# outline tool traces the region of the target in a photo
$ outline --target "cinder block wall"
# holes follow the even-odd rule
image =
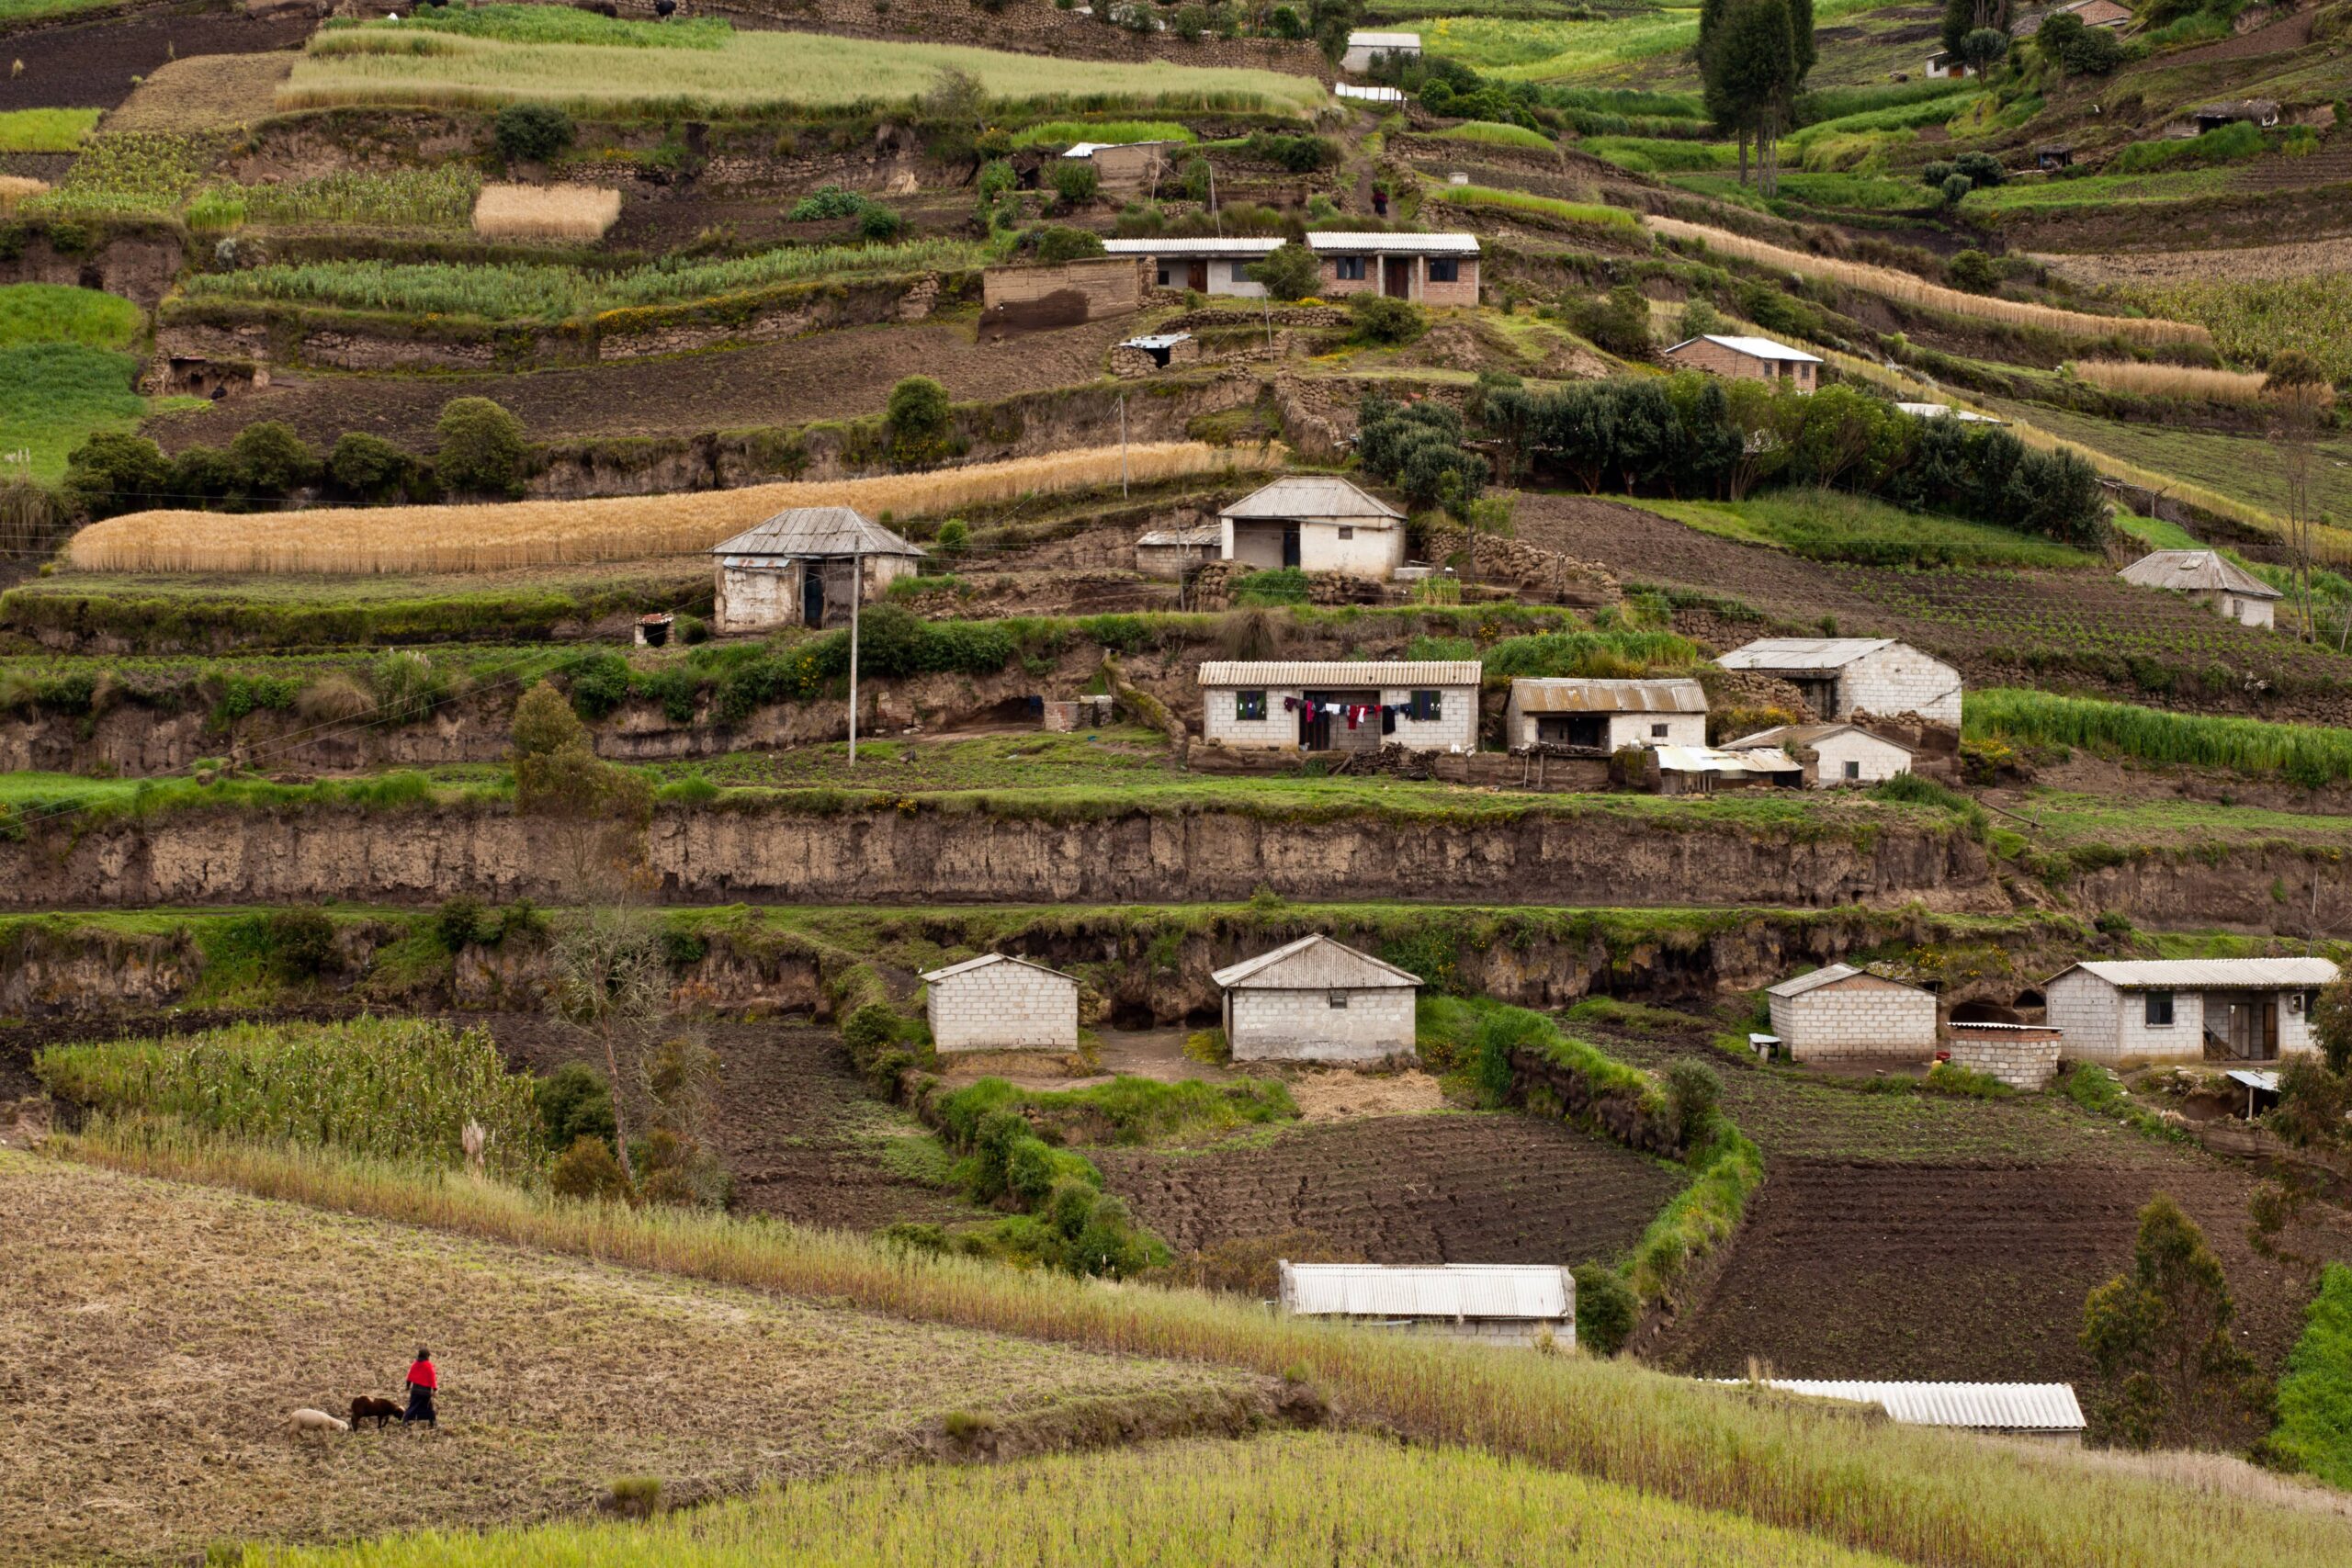
[[[1957,1032],[1944,1042],[1952,1065],[1992,1077],[2011,1087],[2031,1092],[2044,1089],[2055,1076],[2063,1042],[2058,1039],[2020,1039],[1990,1032]]]
[[[935,1046],[940,1051],[1023,1049],[1075,1050],[1078,1043],[1078,987],[1074,980],[1020,964],[996,964],[932,984],[926,1005]]]
[[[1413,1056],[1416,1038],[1415,990],[1404,987],[1331,991],[1324,989],[1243,989],[1228,993],[1228,1037],[1235,1061],[1284,1060],[1367,1063]],[[1331,1006],[1333,997],[1344,997],[1345,1007]]]
[[[1792,998],[1772,997],[1770,1005],[1773,1032],[1782,1040],[1793,1060],[1812,1062],[1905,1057],[1917,1061],[1931,1056],[1937,1045],[1938,1003],[1931,993],[1890,982],[1857,978],[1835,984]]]
[[[1854,660],[1839,672],[1838,720],[1849,719],[1858,708],[1881,716],[1912,712],[1955,728],[1961,723],[1962,703],[1962,678],[1957,671],[1905,645],[1899,644]]]

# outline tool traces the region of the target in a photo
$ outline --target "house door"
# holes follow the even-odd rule
[[[805,562],[802,584],[802,614],[804,626],[812,628],[822,627],[824,613],[824,589],[821,562]]]
[[[1300,525],[1294,523],[1283,525],[1282,547],[1282,565],[1285,568],[1298,568],[1302,562]]]
[[[1187,288],[1197,292],[1207,292],[1209,280],[1209,263],[1204,259],[1193,259],[1187,264]]]
[[[1383,292],[1389,297],[1398,299],[1410,299],[1413,261],[1409,258],[1390,257],[1383,259]]]
[[[1300,744],[1307,751],[1367,751],[1378,750],[1382,742],[1382,719],[1379,711],[1379,693],[1375,690],[1327,690],[1303,693],[1306,706],[1301,716]],[[1361,709],[1351,728],[1346,714],[1327,711],[1332,707]]]
[[[1539,717],[1537,739],[1542,743],[1596,749],[1606,747],[1607,721],[1602,716],[1577,715]]]

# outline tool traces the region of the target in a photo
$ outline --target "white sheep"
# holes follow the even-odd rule
[[[349,1422],[322,1410],[305,1407],[293,1410],[288,1418],[289,1428],[298,1434],[305,1431],[322,1432],[344,1432],[349,1430]]]

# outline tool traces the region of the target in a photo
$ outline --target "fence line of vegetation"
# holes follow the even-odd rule
[[[2014,745],[2067,745],[2161,764],[2228,768],[2248,773],[2275,773],[2312,789],[2352,776],[2352,730],[2214,715],[2180,713],[2122,703],[2063,696],[2037,690],[1994,688],[1969,692],[1964,698],[1963,734],[1968,739],[1999,739]]]
[[[1661,237],[1699,243],[1716,252],[1871,292],[1911,305],[2064,333],[2073,337],[2095,340],[2119,338],[2146,344],[2210,343],[2211,334],[2201,325],[2159,319],[2104,316],[1971,293],[1931,283],[1895,269],[1817,255],[1680,220],[1654,215],[1644,217],[1644,225]]]
[[[403,506],[242,515],[176,510],[132,513],[97,522],[77,533],[67,548],[73,565],[83,570],[354,574],[488,571],[525,566],[632,559],[703,550],[787,507],[839,505],[904,518],[1129,480],[1139,484],[1220,471],[1249,472],[1280,465],[1281,447],[1219,447],[1194,441],[1090,448],[931,471],[833,481],[786,482],[709,492],[483,505]]]
[[[2197,1494],[2086,1466],[2069,1453],[1996,1446],[1927,1430],[1863,1425],[1802,1407],[1769,1404],[1623,1363],[1495,1354],[1483,1348],[1313,1325],[1194,1292],[1103,1288],[1043,1270],[1022,1272],[956,1258],[907,1257],[857,1236],[687,1211],[643,1211],[561,1201],[461,1177],[295,1149],[223,1144],[188,1133],[97,1123],[82,1134],[54,1140],[62,1154],[128,1171],[239,1188],[263,1196],[724,1282],[844,1302],[870,1310],[1119,1352],[1212,1361],[1307,1379],[1350,1411],[1428,1440],[1468,1444],[1917,1562],[1960,1568],[2005,1568],[2020,1562],[2064,1562],[2113,1568],[2200,1568],[2218,1561],[2259,1561],[2278,1568],[2334,1568],[2352,1553],[2352,1523],[2332,1516],[2259,1507],[2240,1497]]]

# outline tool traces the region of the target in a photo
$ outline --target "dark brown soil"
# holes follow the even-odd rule
[[[1128,1200],[1137,1218],[1181,1252],[1309,1230],[1340,1250],[1383,1263],[1502,1262],[1575,1263],[1613,1257],[1630,1246],[1679,1185],[1677,1171],[1564,1127],[1516,1115],[1447,1114],[1378,1118],[1286,1131],[1261,1146],[1232,1146],[1201,1154],[1104,1148],[1089,1151],[1112,1190]]]
[[[1690,589],[1736,598],[1788,624],[1783,629],[1714,622],[1702,633],[1713,640],[1787,634],[1896,637],[1959,665],[1971,686],[2016,685],[2082,689],[2153,705],[2240,707],[2269,717],[2326,723],[2352,722],[2352,660],[2267,632],[2241,627],[2178,597],[2135,589],[2099,570],[2059,572],[1962,569],[1910,570],[1808,561],[1788,552],[1718,538],[1623,502],[1567,494],[1528,494],[1515,515],[1519,536],[1540,546],[1606,563],[1626,581]],[[2267,693],[2197,691],[2180,695],[2103,678],[2068,661],[2100,655],[2196,671],[2212,664],[2269,682]]]
[[[250,17],[240,11],[193,6],[178,12],[156,12],[119,20],[65,25],[14,33],[0,40],[11,62],[22,61],[24,71],[0,77],[0,110],[37,107],[114,107],[131,93],[135,77],[147,75],[170,60],[205,54],[243,54],[300,47],[314,28],[317,19],[308,16]]]
[[[322,447],[347,430],[365,431],[420,451],[431,449],[439,410],[452,397],[489,396],[514,411],[537,441],[693,434],[717,430],[779,426],[879,413],[898,379],[917,373],[935,378],[959,400],[998,400],[1019,392],[1083,383],[1100,377],[1108,347],[1132,330],[1132,322],[1110,321],[1024,335],[1016,343],[976,344],[967,325],[951,322],[850,328],[753,347],[525,375],[383,376],[279,373],[263,392],[152,423],[149,433],[173,451],[196,444],[224,445],[249,423],[282,419]]]

